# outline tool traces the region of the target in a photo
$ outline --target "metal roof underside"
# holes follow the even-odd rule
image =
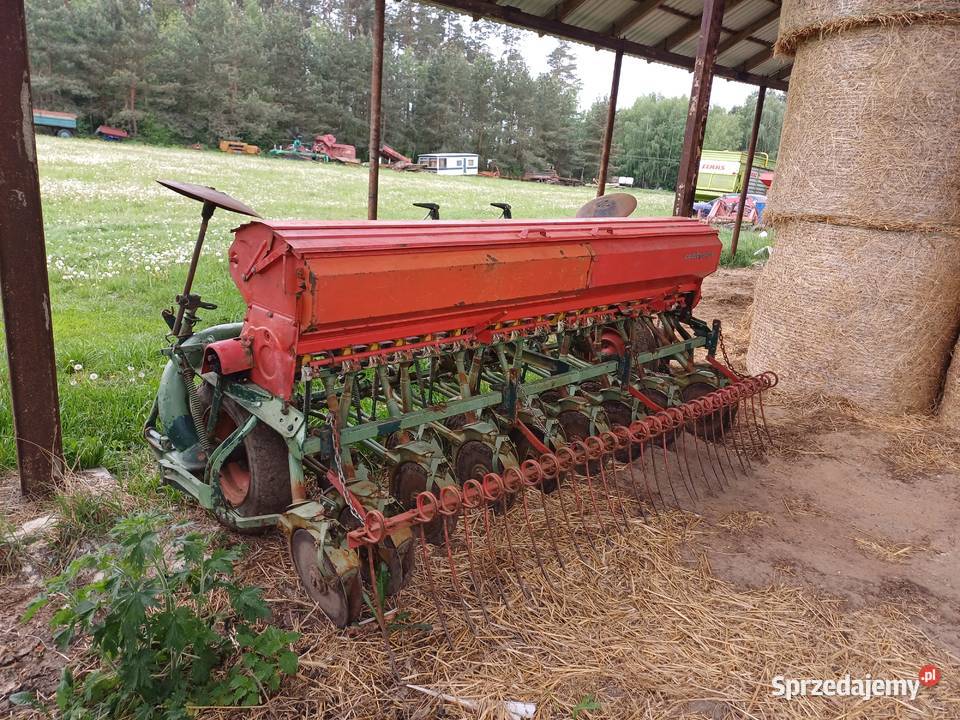
[[[506,23],[542,34],[547,34],[611,50],[622,50],[625,54],[692,70],[694,65],[705,0],[425,0],[432,4],[455,10],[472,16]],[[793,59],[773,56],[773,46],[777,37],[781,0],[726,0],[715,70],[716,76],[782,90],[786,89]]]

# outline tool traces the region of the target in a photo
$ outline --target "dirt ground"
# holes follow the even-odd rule
[[[506,698],[536,703],[538,718],[800,718],[960,717],[960,456],[957,442],[923,418],[882,419],[828,398],[797,399],[776,391],[766,406],[773,441],[766,459],[754,461],[751,473],[725,482],[727,489],[653,518],[631,517],[626,531],[592,547],[563,547],[585,561],[547,570],[555,591],[533,591],[533,601],[514,591],[509,608],[495,607],[488,630],[473,638],[456,619],[450,619],[455,646],[445,647],[441,634],[398,633],[390,640],[400,675],[392,677],[375,623],[341,633],[328,627],[301,594],[280,539],[253,540],[241,574],[246,582],[265,586],[277,623],[301,632],[301,671],[269,704],[250,710],[207,711],[209,717],[379,717],[400,718],[503,717],[503,710],[483,702]],[[15,618],[37,590],[37,576],[22,572],[0,585],[5,608],[0,625],[0,697],[29,686],[49,693],[66,658],[53,649],[43,617],[24,627]],[[770,697],[772,675],[820,678],[872,673],[874,677],[912,677],[929,661],[944,670],[940,685],[922,691],[918,700],[805,698],[790,702]],[[756,269],[723,270],[705,283],[699,317],[724,320],[726,350],[735,366],[743,362]],[[438,623],[421,578],[399,597],[414,619]],[[18,523],[44,509],[19,505],[9,481],[2,488],[4,506]],[[481,703],[479,709],[426,696],[410,684]],[[597,708],[576,710],[588,698],[596,699]],[[531,579],[538,571],[528,563],[522,574]]]
[[[789,429],[796,414],[788,408],[774,406],[770,423],[785,430],[786,441],[765,465],[757,467],[751,482],[742,482],[702,506],[707,523],[720,526],[735,513],[750,513],[735,524],[737,531],[718,533],[708,544],[711,567],[718,576],[749,587],[781,582],[806,586],[844,598],[853,609],[885,601],[913,610],[918,626],[960,656],[960,476],[954,468],[960,457],[943,457],[945,468],[911,466],[909,454],[894,433],[876,431],[822,403],[823,424],[816,423],[816,412],[808,414],[801,423],[813,433],[805,439]],[[735,361],[742,361],[756,269],[723,270],[705,283],[699,315],[723,319],[734,339]]]

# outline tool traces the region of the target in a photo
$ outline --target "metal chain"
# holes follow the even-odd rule
[[[732,372],[739,377],[743,377],[743,375],[735,370],[728,356],[724,342],[722,329],[718,329],[718,339],[720,348],[724,363],[730,370]]]
[[[334,450],[334,468],[345,492],[349,493],[348,484],[342,467],[341,454],[340,435],[336,415],[337,414],[330,411],[328,425],[330,426]],[[349,497],[344,497],[347,507],[358,522],[363,525],[364,519],[355,508]]]

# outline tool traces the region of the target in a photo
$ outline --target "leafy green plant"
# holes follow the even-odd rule
[[[63,605],[52,616],[55,642],[63,650],[79,637],[89,639],[91,652],[100,662],[96,669],[76,675],[68,668],[64,671],[55,698],[60,715],[68,720],[100,718],[134,718],[141,720],[186,718],[189,705],[253,705],[278,689],[283,676],[296,673],[299,659],[288,647],[299,635],[261,623],[270,614],[258,588],[238,586],[231,578],[242,548],[213,548],[208,537],[181,524],[162,534],[158,531],[168,519],[154,514],[138,514],[119,521],[109,534],[113,542],[99,551],[74,560],[62,574],[49,581],[46,592],[32,603],[23,619],[28,620],[43,606],[54,601]]]
[[[600,705],[592,694],[588,694],[580,699],[576,705],[572,709],[571,714],[572,720],[578,720],[581,716],[581,714],[589,711],[602,709]]]
[[[57,495],[54,500],[57,511],[52,541],[50,545],[54,571],[62,570],[77,552],[83,542],[105,537],[123,513],[123,504],[116,492],[95,492],[85,489],[78,489],[72,492]]]

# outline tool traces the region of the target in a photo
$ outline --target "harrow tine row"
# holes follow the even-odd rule
[[[738,379],[731,384],[674,407],[655,412],[631,423],[570,443],[498,473],[487,473],[480,479],[417,494],[415,508],[387,518],[377,510],[367,511],[361,527],[347,534],[350,548],[366,548],[371,563],[370,582],[376,587],[373,559],[375,547],[400,528],[415,528],[421,563],[425,566],[428,588],[447,642],[453,645],[453,638],[438,587],[436,564],[446,558],[445,572],[468,630],[478,637],[481,622],[491,636],[496,634],[486,601],[496,594],[507,608],[518,591],[527,604],[536,602],[525,573],[538,572],[548,593],[557,590],[551,575],[550,553],[562,570],[566,568],[558,534],[567,533],[582,567],[594,571],[579,542],[586,535],[592,557],[598,559],[603,538],[609,531],[624,532],[638,519],[682,506],[677,486],[693,504],[700,499],[695,480],[711,495],[729,485],[737,473],[732,456],[736,455],[743,472],[763,454],[770,437],[760,396],[778,382],[775,374],[769,373]],[[433,553],[423,527],[443,516],[440,553]],[[616,454],[626,452],[626,462],[618,462]],[[670,504],[664,492],[664,483],[669,489]],[[458,523],[462,531],[452,532]]]

